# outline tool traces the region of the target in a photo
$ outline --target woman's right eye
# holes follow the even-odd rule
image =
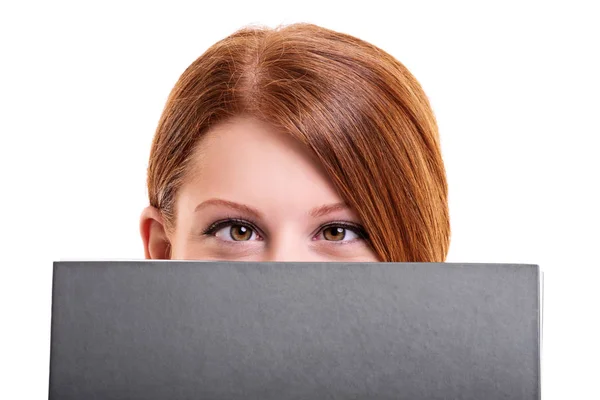
[[[242,224],[238,223],[228,223],[230,224],[223,225],[217,230],[215,230],[213,234],[214,236],[226,241],[245,241],[260,240],[262,239],[253,228],[247,225]]]

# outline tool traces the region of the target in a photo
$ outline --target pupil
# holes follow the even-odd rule
[[[236,226],[232,226],[230,232],[233,239],[237,241],[245,241],[249,239],[251,235],[251,230],[246,227],[247,226],[238,225]]]
[[[335,241],[343,240],[345,236],[345,229],[340,227],[334,227],[332,228],[328,228],[324,233],[325,239]]]

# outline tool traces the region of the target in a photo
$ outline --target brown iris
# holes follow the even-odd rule
[[[230,234],[234,241],[246,241],[250,239],[252,235],[252,229],[246,226],[242,225],[232,225],[230,229]]]
[[[323,232],[323,235],[326,240],[333,241],[340,241],[344,239],[345,238],[346,230],[345,228],[337,227],[328,227],[330,228],[326,228]]]

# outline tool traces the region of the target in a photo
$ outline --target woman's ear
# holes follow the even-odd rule
[[[161,213],[155,207],[149,206],[142,211],[140,222],[140,232],[144,246],[145,256],[146,259],[169,259],[171,248]]]

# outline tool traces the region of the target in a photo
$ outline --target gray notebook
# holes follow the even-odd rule
[[[49,398],[53,400],[88,399],[228,399],[486,399],[540,400],[540,342],[541,326],[540,271],[536,265],[421,263],[258,263],[162,261],[70,262],[54,263]]]

